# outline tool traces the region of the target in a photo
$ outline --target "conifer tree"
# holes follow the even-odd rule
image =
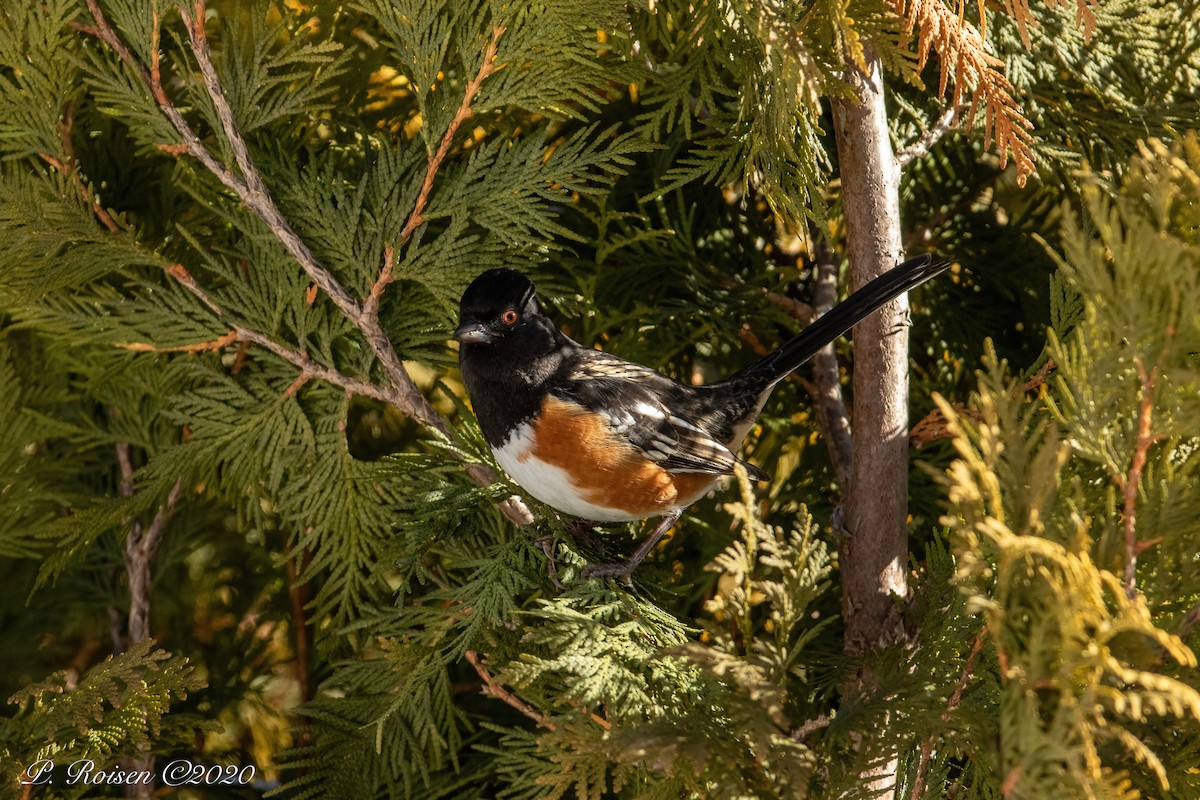
[[[1200,151],[1194,102],[1200,80],[1200,9],[1193,3],[1006,3],[1003,9],[933,0],[780,3],[432,0],[364,0],[351,4],[214,0],[8,0],[0,14],[0,567],[10,586],[2,606],[0,757],[7,792],[30,797],[148,796],[179,790],[178,763],[235,777],[186,787],[194,796],[327,798],[1162,797],[1200,796],[1200,591],[1197,466],[1200,383]],[[465,402],[448,339],[462,288],[496,265],[524,269],[570,335],[687,381],[717,379],[751,362],[904,250],[954,256],[956,270],[829,349],[775,392],[744,452],[772,478],[733,485],[696,504],[637,574],[634,587],[582,579],[579,566],[631,547],[638,526],[584,531],[521,493],[496,466]],[[118,787],[68,780],[67,765],[87,762],[122,779]],[[907,404],[921,417],[906,438]]]

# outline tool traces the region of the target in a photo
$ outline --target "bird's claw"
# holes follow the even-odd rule
[[[627,562],[599,564],[591,563],[584,566],[581,572],[581,576],[586,579],[615,578],[628,587],[632,587],[632,574],[638,565]]]

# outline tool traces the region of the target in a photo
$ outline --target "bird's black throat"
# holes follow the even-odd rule
[[[500,447],[509,437],[513,429],[534,416],[539,409],[544,396],[543,384],[564,369],[566,352],[577,345],[559,332],[547,318],[537,315],[523,323],[521,329],[490,343],[464,343],[460,345],[459,356],[460,368],[477,418],[486,439],[491,447]]]

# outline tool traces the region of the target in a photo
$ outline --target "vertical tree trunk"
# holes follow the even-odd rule
[[[845,647],[850,654],[876,649],[900,636],[900,619],[894,597],[907,594],[907,404],[908,400],[907,297],[900,297],[854,328],[853,413],[854,437],[853,477],[846,496],[845,534],[840,543],[840,565],[846,626]],[[860,101],[834,100],[832,106],[847,230],[847,246],[853,289],[861,286],[898,262],[902,248],[898,185],[899,171],[889,137],[880,64],[873,50],[866,53],[867,75],[852,69],[849,76]],[[874,789],[894,792],[897,761],[893,759],[863,778]]]

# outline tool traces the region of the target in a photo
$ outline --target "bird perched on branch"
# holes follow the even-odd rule
[[[762,470],[735,455],[774,386],[841,334],[892,299],[943,272],[951,262],[926,255],[907,261],[873,280],[766,357],[720,382],[697,386],[684,385],[643,366],[580,345],[559,331],[537,302],[534,284],[516,269],[492,269],[474,280],[461,297],[459,326],[455,331],[462,374],[480,425],[499,465],[532,496],[563,513],[598,522],[624,522],[660,516],[664,519],[624,563],[587,565],[586,577],[618,577],[626,580],[686,508],[741,463],[752,479],[767,479]]]

